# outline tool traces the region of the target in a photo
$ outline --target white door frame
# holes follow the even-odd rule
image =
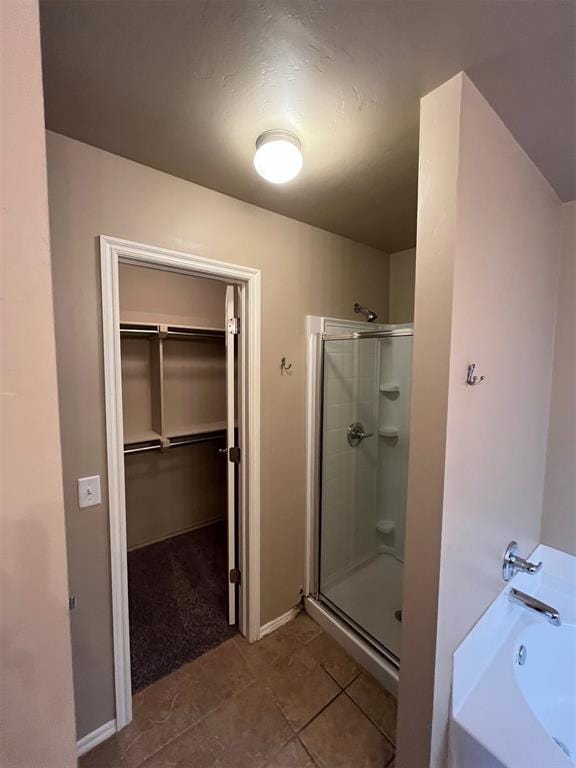
[[[216,279],[239,285],[241,329],[239,340],[239,435],[242,460],[239,469],[239,564],[242,574],[240,589],[240,631],[252,642],[259,638],[260,630],[260,357],[261,305],[259,270],[111,237],[100,235],[102,305],[110,538],[116,717],[116,727],[118,731],[132,720],[128,600],[125,493],[120,338],[120,315],[118,266],[120,262]]]

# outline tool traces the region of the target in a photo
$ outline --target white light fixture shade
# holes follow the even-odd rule
[[[301,150],[301,144],[297,136],[288,131],[280,130],[270,130],[260,135],[256,142],[256,150],[254,158],[254,165],[258,173],[266,180],[275,184],[282,184],[292,180],[300,173],[303,165],[303,158]]]

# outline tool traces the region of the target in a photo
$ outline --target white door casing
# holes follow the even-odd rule
[[[239,559],[242,575],[239,593],[239,628],[251,643],[259,638],[260,630],[260,299],[260,270],[107,236],[100,236],[102,292],[102,318],[104,365],[111,574],[115,693],[117,731],[127,725],[132,719],[127,567],[120,334],[120,314],[118,266],[121,262],[220,280],[236,287],[242,334],[238,335],[239,445],[242,462],[238,465],[239,499],[238,509]]]
[[[225,310],[226,367],[227,437],[226,441],[227,475],[227,535],[228,557],[228,617],[229,625],[234,625],[236,621],[236,581],[233,575],[237,570],[236,557],[236,465],[233,460],[232,449],[236,447],[235,428],[235,339],[237,330],[235,315],[235,286],[229,284],[226,289]]]

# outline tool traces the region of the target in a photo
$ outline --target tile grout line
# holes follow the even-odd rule
[[[345,692],[344,690],[340,689],[322,708],[303,725],[297,732],[295,729],[295,734],[299,737],[300,734],[314,722],[321,714]]]
[[[344,692],[364,671],[361,667],[359,670],[349,682],[344,685],[341,684],[338,680],[321,661],[316,661],[319,665],[340,688]],[[330,637],[321,627],[319,633],[305,642],[302,647],[306,647],[309,645],[321,636],[325,635]]]
[[[347,697],[353,703],[369,722],[371,722],[381,735],[383,735],[395,751],[396,747],[395,742],[393,742],[390,736],[386,733],[383,730],[364,710],[352,697],[345,688],[343,692]]]
[[[295,739],[299,743],[315,766],[319,765],[301,738],[304,731],[328,708],[344,693],[365,719],[371,723],[392,747],[392,754],[387,766],[394,760],[396,751],[394,742],[363,709],[352,697],[348,690],[363,673],[361,668],[345,685],[341,684],[325,665],[325,661],[314,658],[317,665],[334,684],[336,690],[327,702],[301,727],[295,727],[284,713],[272,690],[261,675],[259,669],[254,667],[242,652],[242,644],[237,640],[243,636],[237,634],[222,643],[196,659],[185,663],[171,674],[182,673],[186,683],[192,669],[184,671],[186,667],[200,666],[203,659],[214,653],[225,644],[229,644],[238,660],[241,661],[252,678],[238,690],[234,690],[211,709],[203,713],[197,709],[198,717],[164,742],[133,767],[140,768],[165,749],[200,725],[205,725],[208,719],[252,687],[261,686],[268,696],[273,707],[288,727],[292,735],[282,744],[282,748]],[[282,654],[279,658],[297,653],[325,634],[320,627],[318,632],[304,642],[300,642],[299,648],[287,654]],[[298,619],[303,614],[302,610],[294,620]]]
[[[319,716],[344,693],[367,721],[371,723],[392,747],[393,753],[387,766],[395,759],[395,746],[391,739],[349,694],[347,690],[362,674],[362,668],[343,686],[322,662],[317,660],[317,664],[334,683],[338,689],[333,696],[303,725],[299,728],[294,727],[282,710],[273,693],[261,678],[259,672],[253,668],[235,640],[236,636],[226,641],[232,645],[239,657],[244,663],[253,678],[241,688],[225,698],[214,708],[203,714],[199,712],[199,717],[165,742],[138,764],[135,768],[141,768],[145,763],[182,736],[202,724],[217,711],[252,687],[260,684],[270,697],[271,703],[292,732],[292,736],[281,746],[284,747],[294,739],[298,741],[314,765],[319,765],[302,740],[301,735],[314,721]],[[321,628],[318,633],[300,645],[302,649],[324,634]],[[217,649],[210,649],[207,655]],[[187,663],[193,665],[197,660]]]
[[[180,731],[163,743],[155,750],[134,766],[134,768],[140,768],[150,759],[192,729],[201,724],[204,724],[206,720],[226,704],[254,685],[258,682],[255,678],[247,684],[241,689],[235,692],[231,695],[225,698],[215,707],[208,712],[204,714],[199,713],[199,718],[193,722],[188,724]]]
[[[171,744],[187,732],[192,729],[198,726],[202,722],[203,718],[202,717],[195,722],[188,725],[181,731],[165,742],[159,747],[148,755],[141,761],[134,765],[134,768],[142,768],[148,760],[155,756],[165,748]]]
[[[273,687],[267,684],[257,671],[252,668],[239,649],[239,653],[247,664],[252,674],[256,675],[256,681],[260,683],[270,696],[274,705],[279,711],[290,727],[293,733],[293,738],[299,738],[299,734],[319,715],[344,692],[345,688],[336,679],[322,663],[314,658],[314,660],[319,668],[323,670],[330,680],[334,682],[338,689],[334,695],[308,720],[298,729],[288,720],[274,694]],[[321,628],[318,633],[299,646],[297,650],[287,653],[286,657],[293,655],[310,644],[325,633]],[[349,685],[361,674],[361,670],[348,684]],[[301,611],[296,618],[306,612]],[[278,658],[284,658],[284,654],[282,656]]]
[[[238,697],[250,688],[258,683],[258,679],[254,678],[241,688],[235,691],[228,696],[224,697],[217,705],[201,716],[200,722],[204,721],[218,711],[222,707],[226,704]]]
[[[279,712],[282,717],[287,723],[293,734],[289,742],[294,738],[298,738],[298,734],[302,732],[310,723],[345,690],[321,663],[314,659],[318,665],[335,684],[338,690],[322,708],[298,729],[291,723],[283,711],[274,694],[273,687],[268,684],[260,671],[252,666],[239,647],[237,647],[238,653],[248,667],[251,673],[256,678],[253,682],[261,685],[270,697],[274,706]],[[318,633],[299,645],[297,649],[289,652],[278,657],[278,660],[293,655],[306,647],[324,633],[320,627]],[[297,619],[302,615],[306,613],[303,609],[292,621]],[[270,632],[270,637],[274,634]]]
[[[318,766],[318,764],[309,750],[302,740],[300,739],[298,733],[295,738],[302,747],[310,759],[313,765],[314,766]]]
[[[318,765],[301,738],[301,734],[332,704],[341,696],[345,695],[348,699],[358,710],[361,715],[376,728],[379,734],[383,736],[392,749],[392,754],[389,760],[383,768],[388,768],[394,760],[396,755],[396,749],[395,745],[391,740],[362,709],[347,693],[345,689],[341,689],[339,693],[335,696],[315,715],[296,733],[296,737],[303,747],[311,759],[314,765]]]
[[[342,685],[337,679],[330,671],[329,669],[325,667],[322,663],[319,664],[335,683],[339,686],[342,691],[344,691],[354,682],[358,679],[362,673],[361,669],[346,685]]]

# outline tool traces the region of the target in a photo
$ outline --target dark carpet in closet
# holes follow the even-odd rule
[[[134,694],[237,633],[237,628],[228,626],[227,609],[227,546],[225,522],[219,522],[191,532],[135,550],[128,553],[128,578],[132,689]]]

